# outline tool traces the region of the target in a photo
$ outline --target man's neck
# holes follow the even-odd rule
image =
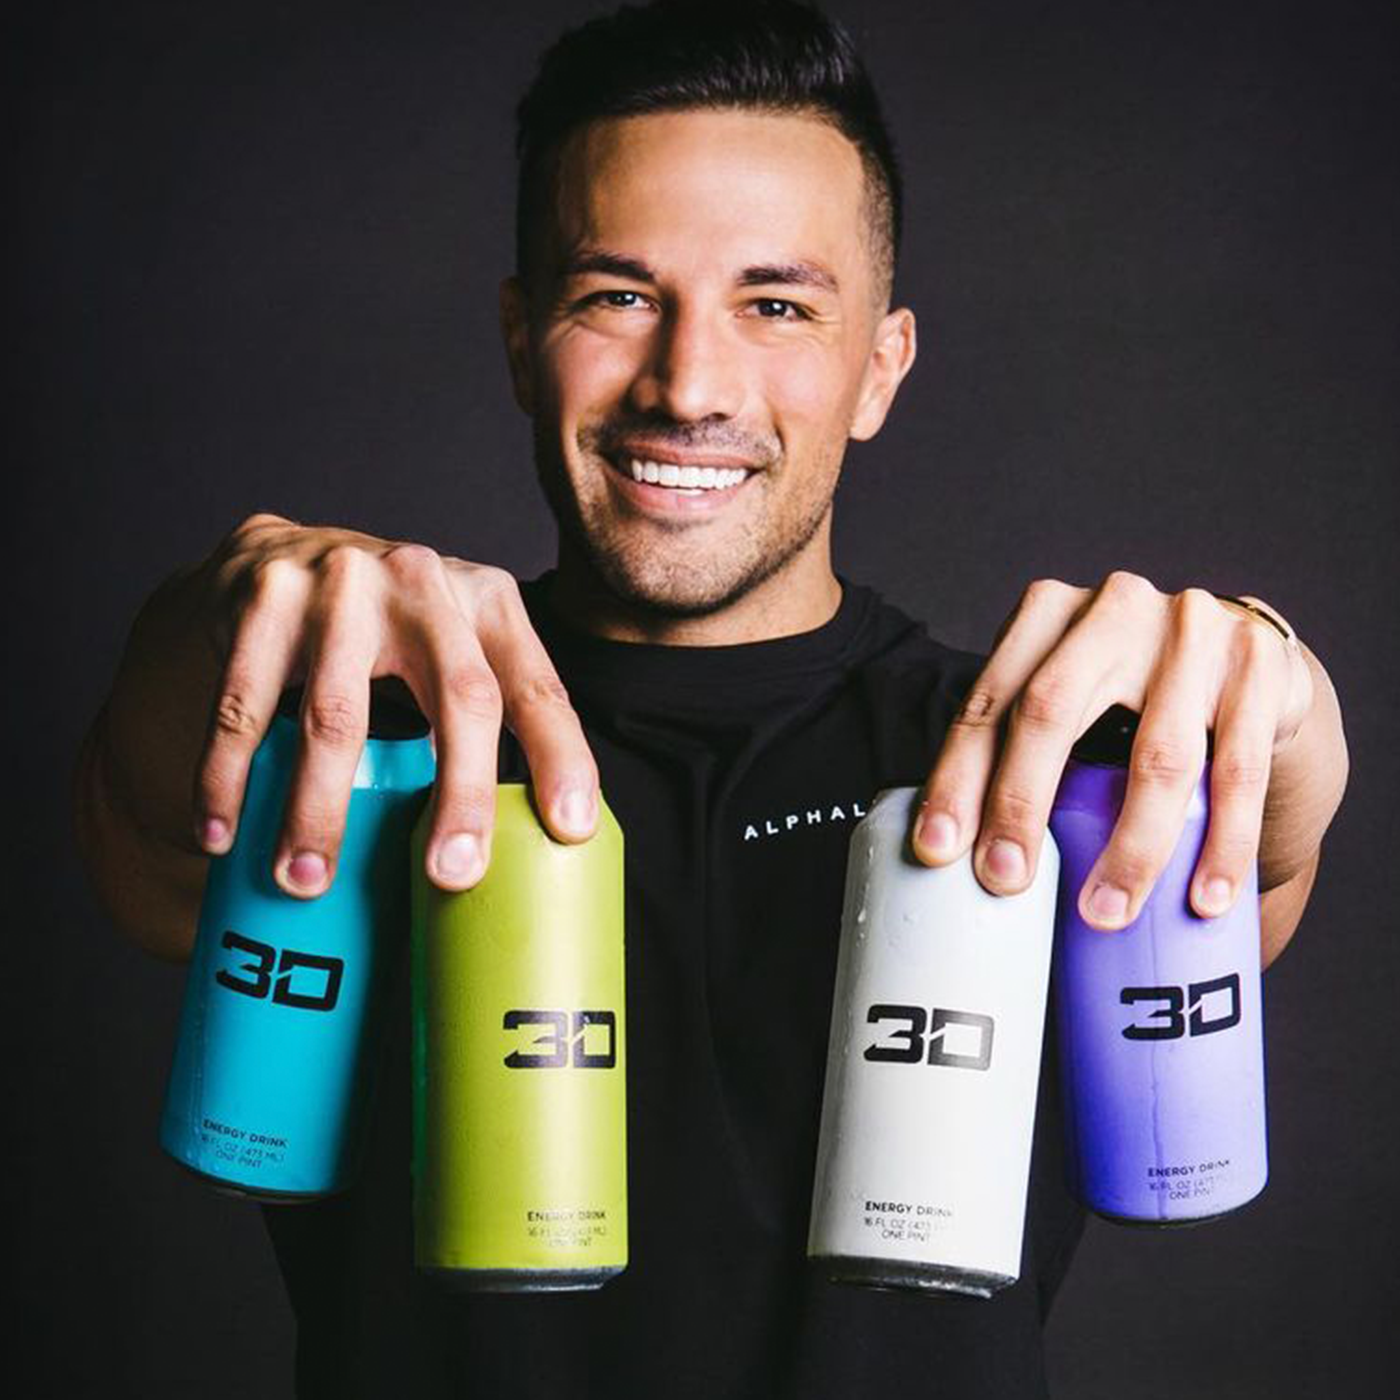
[[[561,543],[558,568],[549,598],[554,611],[575,627],[597,637],[625,642],[697,647],[730,645],[768,640],[815,630],[831,620],[841,604],[841,587],[831,567],[829,547],[804,550],[779,571],[721,609],[701,615],[677,617],[625,599],[613,592],[582,555]]]

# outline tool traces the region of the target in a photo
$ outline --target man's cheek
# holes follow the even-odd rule
[[[560,398],[575,396],[586,397],[600,387],[624,382],[635,371],[636,349],[627,339],[589,334],[576,326],[562,331],[551,343],[542,359],[545,376],[557,384]]]
[[[840,366],[832,364],[829,353],[821,353],[812,348],[796,346],[767,366],[763,378],[766,399],[775,419],[781,423],[802,424],[804,432],[814,431],[832,415],[833,406],[845,397],[847,383]]]

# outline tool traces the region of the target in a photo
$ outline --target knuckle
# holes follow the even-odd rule
[[[245,540],[249,536],[269,527],[284,527],[293,524],[289,519],[273,513],[260,511],[251,513],[240,521],[230,533],[230,538],[236,540]]]
[[[463,665],[446,669],[441,676],[441,689],[444,701],[473,719],[499,723],[503,708],[501,692],[495,677],[489,670],[477,665]]]
[[[494,565],[472,565],[468,577],[468,592],[471,608],[477,616],[496,616],[506,618],[517,618],[525,613],[517,579],[507,570]]]
[[[1265,667],[1273,663],[1283,649],[1278,646],[1278,638],[1270,633],[1269,628],[1242,617],[1229,619],[1233,626],[1233,641],[1235,657],[1247,668]]]
[[[1010,835],[1022,835],[1032,827],[1039,810],[1038,805],[1031,794],[1018,787],[1003,787],[994,794],[991,803],[991,824],[998,830]]]
[[[1071,585],[1058,579],[1048,578],[1035,579],[1027,585],[1022,596],[1022,609],[1027,610],[1058,610],[1059,606],[1071,596],[1079,592]]]
[[[1113,849],[1104,862],[1105,873],[1122,887],[1130,891],[1139,890],[1151,884],[1159,872],[1159,864],[1155,855],[1148,849],[1133,842],[1124,842]]]
[[[403,586],[418,588],[437,585],[443,580],[445,565],[440,555],[429,546],[413,542],[395,543],[383,553],[382,560],[385,568]]]
[[[1193,778],[1197,769],[1196,756],[1193,747],[1173,738],[1162,736],[1145,736],[1134,745],[1130,759],[1130,777],[1160,787],[1183,785]]]
[[[308,740],[334,748],[345,747],[360,740],[364,726],[361,717],[361,707],[349,696],[339,692],[332,691],[309,696],[302,712],[302,732]]]
[[[245,568],[245,592],[251,605],[264,605],[287,594],[301,574],[301,566],[286,556],[273,554],[258,557],[250,561]]]
[[[1244,870],[1254,859],[1258,847],[1257,835],[1247,829],[1229,829],[1224,831],[1213,832],[1211,838],[1211,858],[1214,863],[1236,870]]]
[[[1200,587],[1188,587],[1172,597],[1170,605],[1176,627],[1180,631],[1195,633],[1217,626],[1224,620],[1224,610],[1211,593]]]
[[[195,811],[206,817],[217,817],[236,822],[239,812],[239,790],[233,774],[225,764],[206,763],[199,773],[194,790]]]
[[[1068,728],[1076,717],[1070,703],[1067,679],[1057,671],[1042,671],[1032,678],[1016,702],[1015,719],[1019,726],[1037,733]]]
[[[507,570],[498,566],[477,564],[473,566],[471,573],[473,590],[484,598],[518,597],[519,593],[518,583],[512,574]]]
[[[443,786],[439,795],[436,817],[439,830],[462,829],[472,831],[483,831],[491,825],[495,806],[495,793],[493,789],[479,783],[462,782]]]
[[[952,723],[957,726],[968,729],[979,730],[995,725],[1001,708],[999,698],[992,690],[975,686],[964,699]]]
[[[217,739],[250,742],[258,737],[258,726],[256,718],[246,694],[239,689],[226,689],[218,696],[213,713],[213,727]]]
[[[335,806],[323,800],[301,798],[293,808],[289,810],[284,832],[285,848],[294,851],[300,849],[315,851],[331,859],[338,853],[344,828],[345,808]]]
[[[366,552],[362,546],[346,541],[339,541],[329,546],[320,556],[317,562],[317,568],[325,576],[338,579],[356,573],[363,568],[367,560]]]
[[[1101,588],[1101,596],[1122,607],[1140,607],[1158,597],[1157,589],[1144,577],[1127,570],[1115,570],[1108,575]]]
[[[565,710],[572,713],[572,706],[568,692],[558,675],[550,671],[533,673],[527,676],[518,684],[514,698],[518,704],[525,706],[538,706],[549,709]]]
[[[1240,752],[1217,754],[1212,763],[1212,784],[1227,795],[1252,795],[1261,791],[1267,786],[1270,769],[1268,761],[1262,756]]]
[[[326,792],[312,787],[303,780],[287,807],[286,831],[299,839],[315,838],[314,844],[320,846],[326,837],[334,833],[344,810],[334,802]]]

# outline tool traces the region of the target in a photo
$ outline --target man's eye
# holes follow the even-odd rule
[[[754,303],[762,319],[805,319],[805,313],[795,303],[783,299],[763,298]],[[785,313],[791,312],[790,316]]]
[[[601,305],[612,309],[629,310],[641,304],[641,294],[634,291],[624,290],[609,290],[593,293],[584,299],[585,305]]]

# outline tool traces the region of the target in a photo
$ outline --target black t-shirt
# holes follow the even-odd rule
[[[804,1260],[847,849],[852,828],[879,789],[922,782],[981,658],[945,648],[869,590],[847,583],[834,619],[812,633],[739,646],[680,648],[610,642],[571,631],[549,613],[545,579],[525,586],[526,604],[580,715],[626,843],[629,1267],[597,1292],[532,1295],[460,1294],[416,1273],[412,1261],[408,997],[402,976],[378,1092],[370,1152],[357,1186],[336,1200],[264,1211],[298,1320],[298,1393],[303,1397],[507,1397],[511,1400],[648,1396],[679,1400],[810,1400],[871,1394],[1021,1400],[1045,1394],[1040,1324],[1080,1233],[1082,1218],[1062,1187],[1056,1086],[1048,1052],[1042,1078],[1022,1279],[988,1301],[834,1285]],[[504,743],[503,776],[526,776],[516,745]]]

